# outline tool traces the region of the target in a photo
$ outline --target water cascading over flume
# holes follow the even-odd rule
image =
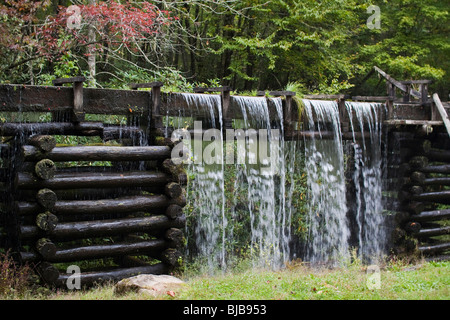
[[[310,139],[306,139],[304,147],[305,157],[305,169],[307,177],[308,193],[308,202],[307,223],[308,229],[305,252],[305,260],[312,263],[325,262],[335,263],[339,259],[346,257],[348,253],[348,240],[350,236],[350,231],[346,215],[347,211],[344,171],[344,157],[338,105],[335,101],[325,101],[303,100],[307,122],[307,131],[320,133],[318,137],[312,135]],[[321,137],[331,131],[331,139]]]
[[[380,119],[382,104],[346,102],[346,110],[350,123],[350,128],[353,139],[349,141],[342,140],[341,123],[338,103],[334,101],[325,101],[303,100],[307,121],[307,131],[319,133],[305,140],[305,168],[307,176],[308,194],[309,199],[307,219],[308,231],[305,247],[305,259],[313,263],[328,263],[334,265],[349,258],[350,250],[356,249],[359,258],[367,262],[373,262],[385,253],[386,239],[382,198],[382,177],[381,124]],[[350,161],[344,151],[350,142],[354,159]],[[352,187],[346,184],[345,170],[352,172]],[[349,192],[354,193],[348,197]],[[352,237],[357,240],[352,242]]]
[[[201,123],[204,135],[196,137],[194,124],[194,138],[190,144],[191,158],[189,170],[193,177],[188,187],[190,214],[192,225],[188,231],[195,243],[188,246],[188,254],[204,260],[208,273],[220,269],[225,270],[228,262],[232,257],[236,241],[235,237],[241,237],[241,242],[245,241],[255,264],[278,268],[289,256],[290,220],[286,204],[284,146],[282,122],[282,99],[269,99],[258,97],[232,97],[231,103],[235,104],[240,112],[241,123],[232,132],[231,140],[225,142],[221,133],[211,143],[211,137],[206,136],[209,128],[215,128],[222,132],[220,96],[205,94],[182,94],[176,96],[187,102],[193,108],[192,115],[199,113],[209,116]],[[213,147],[224,151],[216,160],[208,163],[204,156],[209,155],[212,143],[219,143],[220,147]],[[269,107],[273,108],[277,118],[276,125],[272,129]],[[243,227],[239,231],[234,223],[228,223],[229,218]],[[204,140],[199,151],[197,138]],[[245,229],[247,239],[242,240],[242,229]],[[226,172],[232,172],[232,178],[225,178]],[[226,181],[230,189],[226,195],[225,186]]]
[[[195,178],[191,180],[188,186],[188,207],[193,209],[190,215],[193,224],[187,234],[193,233],[192,237],[195,241],[194,249],[197,256],[205,259],[207,272],[211,272],[219,266],[225,267],[224,239],[227,222],[225,217],[224,168],[223,154],[216,151],[223,151],[222,118],[221,99],[219,95],[182,93],[177,95],[193,108],[193,114],[200,112],[208,116],[202,120],[200,129],[195,126],[189,128],[199,129],[199,132],[195,133],[189,146],[191,158],[189,162],[188,170]],[[207,159],[203,158],[205,146],[209,144],[216,144],[214,159]],[[207,138],[203,141],[203,130],[217,129],[215,136]],[[183,116],[191,116],[190,113]]]
[[[353,183],[355,187],[355,218],[357,226],[357,238],[358,242],[359,256],[363,261],[371,263],[375,262],[385,254],[386,246],[388,242],[386,228],[385,217],[383,213],[382,188],[383,190],[383,176],[382,165],[383,161],[382,138],[382,124],[380,120],[383,110],[382,104],[353,102],[346,102],[346,109],[349,115],[351,130],[353,134],[353,145],[355,155],[353,173]],[[361,132],[361,139],[357,142],[354,132]],[[368,132],[368,136],[363,134]]]
[[[383,255],[386,239],[384,235],[381,194],[382,189],[380,104],[347,102],[345,110],[349,116],[352,139],[344,141],[338,104],[334,101],[303,100],[305,121],[303,130],[308,138],[301,141],[284,141],[282,99],[276,98],[231,96],[231,103],[235,112],[240,112],[234,123],[231,150],[222,122],[221,95],[201,94],[177,94],[177,98],[183,99],[192,108],[191,115],[184,112],[183,116],[194,118],[202,113],[200,129],[194,127],[200,122],[191,122],[188,129],[195,129],[189,145],[191,156],[189,170],[192,177],[188,186],[188,236],[194,243],[188,243],[188,255],[202,262],[207,272],[226,270],[236,253],[244,249],[249,251],[254,265],[260,267],[280,268],[292,257],[298,257],[313,264],[318,263],[336,264],[348,258],[355,245],[359,256],[370,262],[373,257]],[[299,212],[293,204],[293,192],[296,187],[294,174],[301,170],[306,176],[306,212]],[[293,236],[293,215],[304,215],[306,235],[302,241]],[[349,198],[345,171],[351,169],[354,194]],[[354,160],[350,169],[345,154],[346,146],[353,148]],[[203,157],[215,148],[215,161],[208,161]],[[265,152],[266,158],[261,156],[261,144],[263,140],[267,143]],[[210,128],[217,129],[215,137],[206,134]],[[179,128],[183,126],[182,122],[174,120]],[[231,151],[232,163],[228,162]],[[356,244],[349,241],[356,238]]]
[[[258,97],[233,97],[234,102],[238,105],[243,117],[243,129],[248,132],[252,130],[257,130],[259,135],[253,137],[249,136],[246,153],[248,157],[244,163],[236,165],[236,175],[235,190],[244,190],[248,212],[250,216],[251,236],[250,246],[255,265],[264,267],[279,268],[289,258],[290,222],[290,212],[287,208],[286,199],[286,181],[285,150],[282,108],[282,102],[280,98],[270,99]],[[276,117],[277,127],[271,127],[271,120],[268,108],[273,108]],[[262,159],[260,151],[264,143],[268,143],[267,152],[268,159]],[[267,132],[267,136],[263,136],[261,132]]]

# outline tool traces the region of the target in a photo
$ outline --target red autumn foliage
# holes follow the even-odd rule
[[[59,7],[59,14],[45,17],[45,21],[39,21],[37,12],[47,9],[50,0],[39,1],[23,0],[5,0],[0,6],[0,15],[7,15],[10,22],[22,28],[15,34],[8,35],[6,31],[12,29],[8,26],[3,31],[0,23],[0,31],[4,35],[0,41],[0,45],[14,51],[23,51],[28,46],[32,47],[35,53],[39,56],[51,60],[57,58],[73,49],[83,52],[84,47],[89,46],[89,50],[84,50],[91,53],[102,52],[107,48],[112,51],[124,46],[131,51],[136,51],[136,46],[151,39],[154,35],[160,33],[162,29],[176,19],[167,11],[160,10],[155,6],[145,1],[138,6],[127,2],[122,4],[112,0],[108,1],[100,1],[96,4],[82,5],[77,6],[77,11],[70,10],[66,7]],[[81,24],[76,28],[68,28],[68,20],[79,14]],[[89,42],[88,30],[93,27],[95,31],[95,41]],[[23,30],[25,26],[28,28],[26,34]],[[22,37],[18,39],[17,34],[21,33]]]

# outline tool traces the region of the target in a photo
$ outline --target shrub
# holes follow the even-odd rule
[[[15,296],[20,296],[25,293],[29,286],[29,282],[32,272],[30,266],[26,265],[18,265],[10,255],[8,251],[5,253],[0,253],[0,297]]]

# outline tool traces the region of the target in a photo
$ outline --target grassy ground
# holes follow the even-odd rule
[[[366,267],[357,264],[337,269],[312,269],[302,264],[293,264],[280,271],[255,270],[251,269],[217,276],[188,275],[180,276],[188,283],[185,288],[170,295],[165,295],[160,299],[194,300],[343,300],[450,300],[450,262],[426,262],[415,265],[409,265],[397,263],[387,265],[380,270],[380,277],[379,288],[369,287],[371,277],[367,272]],[[148,299],[148,297],[132,293],[119,296],[114,293],[113,286],[109,285],[99,287],[84,291],[50,291],[30,294],[20,297],[9,297],[14,299],[77,300],[135,300]]]

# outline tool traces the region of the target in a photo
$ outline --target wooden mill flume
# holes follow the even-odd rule
[[[446,236],[450,228],[438,222],[449,218],[450,209],[441,209],[450,203],[450,139],[447,110],[436,95],[429,97],[426,80],[399,82],[376,67],[375,70],[386,79],[388,95],[381,97],[349,97],[344,95],[295,97],[295,93],[284,91],[264,93],[257,97],[233,96],[231,87],[196,88],[194,93],[163,93],[161,83],[133,84],[129,90],[83,88],[83,78],[58,79],[50,86],[0,85],[1,136],[0,189],[1,194],[0,243],[18,262],[31,264],[46,283],[63,286],[70,275],[66,273],[67,265],[81,265],[81,284],[87,285],[106,280],[117,280],[141,273],[162,274],[170,273],[181,264],[198,259],[211,271],[218,268],[225,270],[243,243],[247,243],[257,265],[280,269],[286,261],[298,258],[313,263],[336,264],[354,249],[362,259],[369,262],[389,253],[446,257],[450,246]],[[198,163],[174,164],[171,153],[180,142],[184,144],[186,154],[195,158],[194,142],[210,128],[217,129],[220,135],[202,141],[201,148],[207,148],[212,141],[221,142],[221,157],[245,155],[247,160],[242,163]],[[253,137],[251,132],[264,128],[272,138],[273,174],[261,174],[264,163],[250,163]],[[245,135],[243,149],[239,149],[239,139],[235,135],[236,144],[226,142],[226,132],[232,129]],[[182,128],[191,138],[191,143],[172,138],[172,133]],[[65,136],[77,137],[78,144],[63,144]],[[202,132],[193,130],[193,121],[201,121]],[[296,204],[306,201],[301,210]]]

